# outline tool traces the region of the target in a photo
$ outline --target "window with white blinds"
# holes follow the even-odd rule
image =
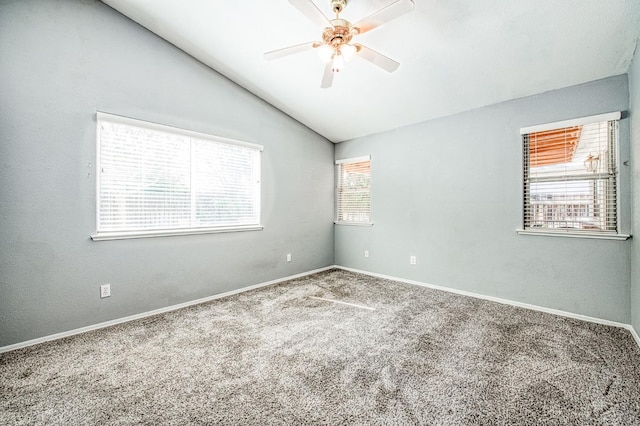
[[[97,113],[97,232],[93,239],[102,239],[196,233],[260,228],[260,158],[261,146],[103,113]]]
[[[337,175],[336,195],[337,201],[337,206],[336,223],[371,224],[371,204],[370,189],[371,167],[370,156],[362,157],[336,161]]]
[[[617,161],[619,112],[557,123],[521,129],[523,148],[523,180],[524,198],[523,219],[525,231],[579,234],[618,234],[618,166]]]

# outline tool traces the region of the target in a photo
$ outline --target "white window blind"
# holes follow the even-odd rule
[[[619,112],[606,115],[559,123],[552,125],[531,127],[522,131],[523,153],[523,172],[524,204],[523,213],[524,229],[532,231],[584,234],[588,233],[613,234],[618,233],[617,188],[618,165],[617,160]]]
[[[150,231],[161,231],[210,230],[258,226],[260,219],[260,146],[103,113],[98,113],[97,134],[98,152],[97,205],[97,234],[131,234],[135,237]]]
[[[337,171],[337,216],[336,221],[346,223],[360,223],[369,224],[371,221],[371,205],[370,188],[371,166],[370,156],[342,160],[336,161]]]

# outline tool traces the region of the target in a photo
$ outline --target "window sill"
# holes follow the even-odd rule
[[[236,226],[209,228],[178,229],[170,230],[131,231],[127,232],[101,232],[91,235],[90,238],[94,241],[117,240],[127,239],[146,238],[192,235],[233,232],[252,231],[262,230],[264,226],[256,225],[251,225],[249,226]]]
[[[358,222],[338,221],[334,221],[334,224],[338,225],[355,226],[373,226],[373,222]]]
[[[603,239],[612,240],[626,240],[632,237],[631,235],[623,234],[595,233],[597,232],[578,232],[564,231],[542,230],[532,230],[516,229],[516,232],[521,235],[549,236],[553,236],[575,238]]]

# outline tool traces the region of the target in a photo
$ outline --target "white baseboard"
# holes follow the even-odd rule
[[[640,337],[636,331],[633,327],[634,326],[629,325],[628,329],[638,345],[640,348]]]
[[[219,294],[157,309],[92,325],[71,330],[18,343],[6,346],[0,347],[0,353],[6,352],[38,344],[103,328],[159,314],[168,312],[217,299],[252,290],[317,273],[336,268],[332,265],[323,268],[317,269],[294,275],[289,276],[266,282]]]
[[[584,321],[623,328],[629,331],[640,348],[640,338],[632,325],[603,319],[583,315],[539,306],[481,294],[450,288],[435,285],[386,275],[347,267],[335,265],[335,268],[371,276],[405,283],[467,296],[499,303],[552,314]]]

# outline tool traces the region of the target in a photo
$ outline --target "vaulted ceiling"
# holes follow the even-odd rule
[[[524,1],[502,0],[415,0],[415,10],[358,37],[358,42],[400,62],[398,71],[388,73],[357,57],[348,62],[346,69],[336,75],[330,89],[320,89],[324,66],[313,49],[269,62],[263,58],[265,52],[305,42],[321,40],[322,30],[286,0],[103,0],[104,2],[332,141],[338,142],[504,101],[599,79],[627,72],[640,34],[640,0],[540,0]],[[349,0],[341,17],[353,23],[396,0]],[[334,17],[328,0],[311,0],[328,17]]]

